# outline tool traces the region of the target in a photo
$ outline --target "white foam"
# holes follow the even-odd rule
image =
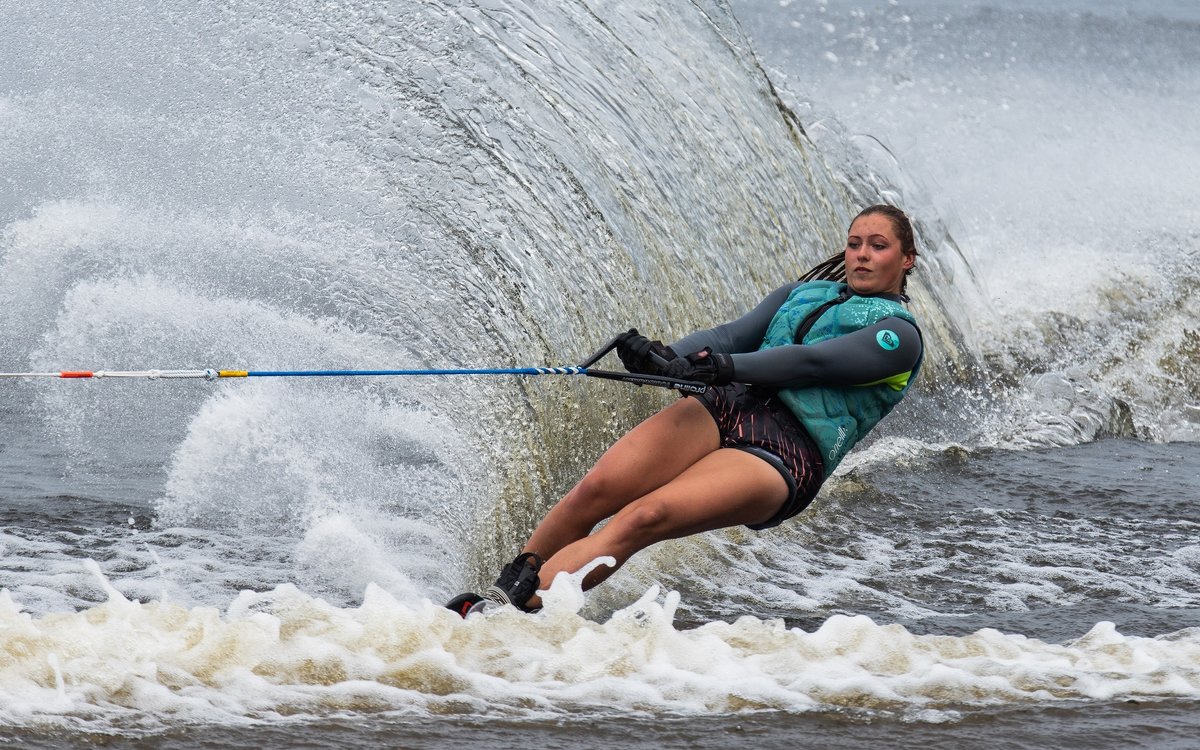
[[[609,715],[641,712],[726,713],[766,709],[796,712],[834,706],[909,712],[918,720],[944,720],[947,710],[966,705],[1200,696],[1200,630],[1187,630],[1154,638],[1124,636],[1110,623],[1099,623],[1077,640],[1059,645],[988,629],[964,636],[920,635],[861,616],[834,615],[812,632],[749,616],[683,631],[672,623],[679,596],[652,590],[601,623],[579,616],[578,576],[562,576],[553,584],[542,613],[529,616],[509,607],[464,620],[427,600],[405,602],[370,584],[359,607],[337,607],[287,584],[265,593],[244,592],[222,612],[214,608],[126,600],[111,586],[109,602],[83,611],[35,618],[20,611],[6,591],[0,593],[0,718],[12,726],[84,717],[116,727],[135,719],[140,726],[194,721],[240,723],[286,715],[322,715],[344,711],[384,711],[423,715],[458,713],[540,717],[592,711]]]

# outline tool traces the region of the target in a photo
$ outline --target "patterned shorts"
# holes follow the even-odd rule
[[[779,471],[789,488],[789,495],[777,513],[764,523],[748,525],[751,529],[759,530],[774,527],[803,510],[818,492],[823,480],[823,464],[818,450],[807,432],[784,403],[770,389],[757,389],[741,383],[708,388],[704,394],[694,396],[705,406],[716,422],[720,433],[722,447],[743,450],[765,460]]]

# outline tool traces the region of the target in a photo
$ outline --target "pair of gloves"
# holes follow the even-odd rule
[[[734,375],[733,363],[730,354],[714,353],[707,347],[697,352],[681,356],[660,342],[650,340],[638,333],[636,329],[631,329],[616,338],[616,351],[627,371],[640,374],[659,375],[678,380],[696,381],[711,385],[724,385],[732,382]]]

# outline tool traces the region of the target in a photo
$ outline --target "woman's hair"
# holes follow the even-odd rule
[[[918,256],[918,252],[916,247],[912,224],[908,216],[899,208],[885,204],[877,204],[864,209],[852,220],[851,225],[860,218],[870,215],[882,215],[890,219],[897,236],[901,243],[901,250],[906,255]]]
[[[860,218],[870,215],[883,215],[889,219],[900,242],[902,253],[915,257],[919,255],[916,247],[914,231],[909,217],[899,208],[885,204],[878,204],[865,208],[851,221],[851,225]],[[846,277],[844,259],[844,250],[839,252],[812,268],[800,277],[801,282],[821,280],[844,282]],[[907,278],[915,267],[906,270],[902,282],[901,293],[906,292]]]

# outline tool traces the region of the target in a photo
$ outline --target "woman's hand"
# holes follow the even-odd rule
[[[675,379],[696,381],[711,385],[724,385],[733,381],[735,375],[732,356],[722,353],[714,353],[707,347],[701,351],[675,358],[663,369],[662,374]]]
[[[662,374],[666,366],[677,358],[676,353],[659,341],[653,341],[639,334],[636,329],[631,329],[616,339],[616,350],[626,370],[631,373],[655,375]]]

